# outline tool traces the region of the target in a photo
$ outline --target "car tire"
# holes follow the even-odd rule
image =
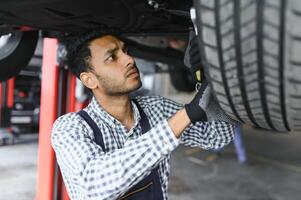
[[[301,53],[301,2],[297,0],[248,0],[244,1],[236,0],[217,0],[213,1],[195,0],[194,5],[196,12],[196,25],[198,33],[198,37],[204,66],[207,66],[213,86],[218,100],[222,108],[232,117],[242,122],[250,123],[257,127],[278,131],[301,130]]]
[[[31,58],[34,53],[37,43],[38,39],[38,31],[28,31],[26,32],[15,32],[5,35],[0,36],[0,82],[5,81],[10,78],[17,75],[29,62]]]

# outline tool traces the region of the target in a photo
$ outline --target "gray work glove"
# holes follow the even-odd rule
[[[190,32],[189,42],[186,51],[185,50],[184,62],[187,67],[189,67],[200,87],[197,88],[197,93],[193,99],[190,103],[185,105],[186,111],[192,123],[199,121],[224,121],[232,124],[237,122],[229,117],[225,112],[220,106],[217,99],[214,94],[212,87],[209,81],[207,76],[202,68],[201,58],[198,45],[197,38],[194,33],[195,32]]]
[[[234,120],[229,117],[221,107],[218,102],[217,98],[215,97],[211,86],[207,79],[203,79],[202,83],[198,89],[197,93],[193,99],[190,103],[185,105],[185,107],[187,114],[193,124],[194,123],[200,121],[222,121],[234,124],[238,122]]]
[[[211,89],[208,82],[207,81],[203,81],[203,82],[197,93],[193,99],[189,104],[185,104],[185,106],[186,112],[191,122],[194,123],[200,121],[207,121],[207,114],[205,111],[208,106],[209,102],[209,98],[211,93]]]
[[[186,48],[184,59],[184,63],[189,69],[193,76],[193,77],[196,82],[202,82],[202,79],[204,79],[203,69],[200,52],[199,49],[197,38],[195,35],[194,31],[190,31],[189,36],[189,40],[188,44]]]

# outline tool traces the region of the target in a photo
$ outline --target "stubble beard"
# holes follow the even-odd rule
[[[123,84],[117,84],[112,80],[111,80],[106,77],[102,77],[98,75],[97,74],[97,78],[101,85],[105,93],[110,96],[117,96],[126,95],[140,88],[141,88],[142,84],[140,77],[139,76],[139,81],[136,83],[138,84],[133,85],[130,87],[125,87],[125,85]]]

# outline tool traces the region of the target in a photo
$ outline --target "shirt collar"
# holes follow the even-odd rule
[[[114,127],[117,125],[121,125],[123,126],[120,122],[106,111],[97,101],[95,97],[93,97],[91,102],[90,105],[91,109],[96,115],[98,117],[104,122],[109,125],[109,126]],[[132,127],[136,127],[141,118],[140,114],[137,107],[133,101],[131,101],[132,109],[133,107],[134,119],[134,126]],[[129,132],[131,132],[130,130]]]

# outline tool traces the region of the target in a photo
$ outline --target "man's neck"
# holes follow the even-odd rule
[[[95,95],[95,97],[98,103],[111,115],[116,119],[122,123],[127,129],[129,129],[133,126],[134,120],[133,111],[132,109],[130,97],[127,95],[112,96],[102,95]]]

